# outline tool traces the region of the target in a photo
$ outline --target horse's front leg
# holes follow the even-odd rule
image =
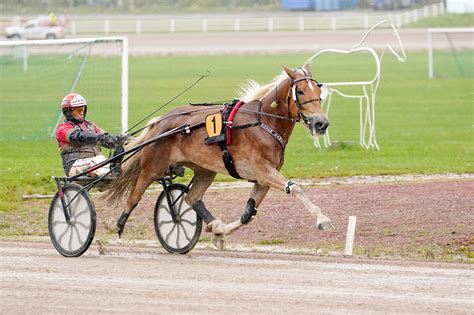
[[[322,212],[320,208],[313,204],[309,198],[306,195],[304,191],[301,187],[290,180],[288,180],[275,169],[271,169],[264,172],[259,176],[258,181],[260,185],[268,186],[284,191],[288,194],[302,201],[306,208],[311,214],[314,217],[316,217],[316,225],[319,230],[327,231],[334,230],[334,227],[329,218],[325,216]]]
[[[250,195],[243,213],[240,219],[237,220],[228,224],[224,224],[222,227],[224,235],[229,235],[231,234],[241,227],[251,222],[253,218],[257,213],[257,209],[266,195],[270,187],[261,185],[257,183],[255,183]]]

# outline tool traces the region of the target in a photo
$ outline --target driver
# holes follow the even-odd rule
[[[73,176],[80,173],[105,160],[105,156],[101,154],[101,146],[111,149],[115,147],[123,142],[123,137],[109,134],[105,132],[92,122],[85,120],[87,109],[87,103],[82,95],[75,93],[70,93],[63,98],[61,105],[62,112],[65,117],[65,121],[57,126],[56,133],[56,138],[58,142],[64,170],[67,176]],[[100,176],[105,174],[110,171],[110,165],[108,164],[87,174],[90,176]]]

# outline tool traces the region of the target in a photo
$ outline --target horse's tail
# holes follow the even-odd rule
[[[123,164],[122,168],[122,172],[120,176],[115,180],[113,182],[108,191],[106,198],[109,202],[116,203],[120,201],[124,196],[127,191],[131,191],[136,185],[141,172],[141,150],[139,150],[137,154],[136,152],[128,161]],[[141,144],[145,141],[147,135],[150,130],[158,121],[161,117],[156,117],[149,121],[146,126],[143,130],[138,137],[134,138],[128,142],[126,148],[131,148]]]

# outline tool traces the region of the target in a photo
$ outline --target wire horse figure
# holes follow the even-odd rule
[[[335,82],[323,83],[327,88],[328,97],[325,112],[328,116],[334,93],[346,98],[354,98],[359,99],[359,106],[360,112],[359,116],[360,124],[359,144],[366,149],[373,148],[380,149],[376,139],[375,118],[375,102],[377,90],[380,82],[381,62],[387,48],[391,53],[395,55],[400,62],[405,62],[406,55],[398,30],[391,20],[384,19],[371,27],[365,34],[360,41],[349,50],[329,49],[325,49],[315,54],[308,59],[304,64],[311,64],[317,57],[327,53],[350,54],[360,52],[364,52],[369,54],[374,58],[375,66],[375,73],[373,78],[367,81],[339,82]],[[391,45],[386,44],[383,50],[379,56],[373,48],[362,46],[369,35],[377,28],[386,23],[389,23],[397,40],[400,49],[400,53],[394,50]],[[338,87],[360,86],[362,89],[360,94],[349,94],[341,92]],[[328,130],[324,136],[324,147],[332,146]],[[317,148],[322,148],[318,138],[314,138],[314,143]],[[365,102],[365,116],[364,113],[364,100]]]

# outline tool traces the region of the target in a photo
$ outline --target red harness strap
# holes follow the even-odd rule
[[[231,143],[231,131],[233,123],[234,118],[241,105],[246,104],[242,101],[238,101],[232,109],[227,120],[226,125],[227,123],[226,134],[226,145],[230,145]]]

